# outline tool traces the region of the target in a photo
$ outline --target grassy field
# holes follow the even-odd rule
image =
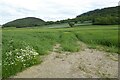
[[[3,47],[2,54],[2,64],[3,62],[2,69],[2,75],[4,78],[9,76],[14,75],[18,72],[19,72],[33,65],[38,64],[42,61],[39,61],[39,56],[42,55],[48,54],[52,49],[55,44],[61,44],[62,49],[60,50],[65,51],[76,52],[80,50],[80,47],[77,42],[80,41],[81,41],[89,45],[89,48],[94,48],[110,52],[118,53],[118,48],[120,48],[120,46],[118,42],[118,27],[117,25],[105,26],[96,26],[91,25],[89,26],[81,26],[70,28],[56,28],[56,26],[51,28],[4,28],[2,31],[2,49]]]
[[[2,29],[0,27],[0,80],[2,77]]]

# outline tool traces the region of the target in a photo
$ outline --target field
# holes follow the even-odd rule
[[[2,75],[1,77],[2,73],[2,29],[0,27],[0,78],[2,78]]]
[[[9,77],[12,75],[14,75],[19,72],[20,72],[29,67],[38,64],[39,64],[43,61],[39,61],[41,55],[45,55],[49,54],[50,51],[52,51],[53,47],[55,44],[59,44],[61,45],[61,49],[58,50],[60,51],[77,52],[81,50],[81,46],[78,45],[78,41],[81,41],[87,44],[89,48],[92,48],[97,49],[103,51],[107,51],[107,52],[119,54],[118,49],[119,48],[120,48],[118,40],[118,27],[117,25],[101,26],[99,25],[81,26],[70,28],[65,27],[65,28],[56,28],[57,25],[56,24],[54,29],[54,25],[52,28],[4,28],[2,31],[2,64],[3,62],[2,69],[2,75],[4,78]],[[63,27],[63,25],[61,26]]]

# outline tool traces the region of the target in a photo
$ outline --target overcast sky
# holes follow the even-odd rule
[[[30,17],[35,17],[40,18],[46,21],[52,21],[50,20],[54,21],[63,19],[72,18],[76,17],[78,15],[88,11],[100,8],[116,6],[118,5],[119,0],[0,0],[0,24],[4,24],[5,23],[19,18]]]

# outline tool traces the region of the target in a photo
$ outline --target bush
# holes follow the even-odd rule
[[[68,22],[69,26],[72,27],[73,27],[75,23],[73,22]]]

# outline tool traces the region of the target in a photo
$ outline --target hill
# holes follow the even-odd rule
[[[117,7],[111,7],[99,9],[97,9],[84,13],[80,15],[76,16],[76,18],[71,19],[67,19],[54,22],[52,23],[57,23],[58,24],[63,23],[74,22],[76,24],[77,23],[81,23],[79,24],[83,23],[87,24],[85,23],[92,23],[94,25],[113,25],[120,24],[119,21],[119,15],[118,15],[120,8],[119,6],[115,6]]]
[[[118,24],[118,20],[119,22],[118,18],[119,20],[118,10],[120,10],[120,7],[118,6],[114,7],[112,7],[100,9],[98,9],[91,11],[87,12],[77,16],[74,20],[77,21],[81,21],[82,22],[86,21],[90,21],[94,24],[102,24],[100,25],[104,24],[102,25],[107,24]]]
[[[7,23],[2,26],[5,27],[32,27],[44,25],[59,24],[63,23],[67,23],[74,22],[76,25],[79,21],[80,25],[82,23],[87,23],[85,22],[90,23],[92,23],[94,25],[113,25],[120,24],[119,21],[119,17],[118,13],[119,13],[118,11],[120,10],[120,6],[115,6],[117,7],[111,7],[100,9],[93,10],[82,14],[77,16],[76,17],[76,18],[71,19],[67,19],[54,22],[52,21],[48,21],[46,22],[38,18],[33,17],[29,17],[15,20]]]
[[[5,27],[19,27],[17,28],[24,27],[29,27],[40,26],[45,24],[45,21],[41,19],[33,17],[25,17],[27,18],[17,19],[15,20],[7,23],[2,26]]]

